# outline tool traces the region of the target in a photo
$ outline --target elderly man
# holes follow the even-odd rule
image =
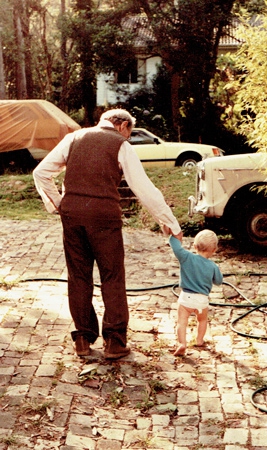
[[[68,272],[68,292],[70,312],[76,328],[71,334],[79,357],[90,356],[90,344],[94,343],[99,335],[99,326],[97,316],[92,302],[93,294],[93,268],[96,261],[100,275],[102,296],[105,308],[102,324],[102,334],[104,341],[104,356],[108,359],[117,359],[127,355],[130,351],[127,341],[127,328],[129,316],[126,293],[121,210],[118,189],[123,174],[132,191],[168,234],[172,234],[181,239],[182,235],[181,229],[161,193],[148,178],[138,157],[128,141],[136,120],[124,109],[113,109],[103,113],[97,126],[90,128],[85,128],[66,135],[63,139],[40,163],[33,172],[36,187],[48,211],[60,213],[63,229],[64,250]],[[64,195],[60,194],[54,182],[54,177],[66,169]]]

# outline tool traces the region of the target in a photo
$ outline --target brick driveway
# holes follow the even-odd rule
[[[0,262],[0,361],[0,450],[15,448],[23,449],[98,450],[155,449],[166,450],[194,450],[198,449],[253,450],[267,449],[267,414],[252,405],[251,396],[255,389],[267,384],[266,310],[256,311],[235,325],[241,333],[262,336],[261,340],[240,335],[231,329],[231,321],[250,309],[233,306],[245,301],[230,284],[212,290],[207,339],[208,347],[200,351],[194,347],[195,323],[192,316],[188,332],[189,347],[186,357],[174,358],[172,352],[175,342],[176,298],[179,267],[163,236],[146,231],[124,230],[127,281],[130,312],[129,342],[133,350],[129,356],[117,362],[109,363],[104,360],[101,336],[94,345],[92,355],[88,360],[80,360],[75,356],[70,338],[72,323],[68,309],[65,262],[62,248],[61,225],[58,216],[44,221],[24,221],[0,220],[1,231],[0,240],[1,257]],[[251,301],[266,302],[267,282],[267,269],[267,257],[238,253],[232,243],[222,242],[214,259],[225,274],[232,273],[224,279],[235,286]],[[94,301],[100,317],[103,310],[97,270],[95,274],[96,285]],[[257,399],[263,409],[267,406],[264,392]],[[184,238],[184,245],[191,249],[192,239]]]

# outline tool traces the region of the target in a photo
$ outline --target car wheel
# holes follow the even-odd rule
[[[182,167],[189,168],[195,167],[196,165],[196,161],[192,159],[187,159],[189,160],[184,161],[182,165]]]
[[[260,249],[267,249],[267,210],[266,199],[262,198],[261,202],[259,199],[252,201],[247,205],[244,208],[239,215],[235,225],[234,233],[239,240],[245,245],[249,247]]]
[[[177,161],[176,165],[184,167],[189,169],[195,167],[197,163],[198,162],[202,159],[201,158],[197,153],[189,152],[188,152],[179,157]]]

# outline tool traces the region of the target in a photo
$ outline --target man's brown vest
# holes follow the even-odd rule
[[[61,203],[61,212],[72,217],[83,218],[93,224],[102,224],[109,220],[121,222],[121,210],[119,202],[120,198],[117,188],[121,180],[122,173],[119,167],[118,158],[118,153],[121,146],[125,139],[118,131],[111,127],[94,127],[77,131],[73,142],[71,146],[66,166],[65,185],[65,194]]]

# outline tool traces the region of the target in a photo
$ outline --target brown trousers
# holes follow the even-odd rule
[[[93,278],[93,269],[95,261],[99,270],[102,296],[104,304],[104,314],[102,324],[102,335],[104,339],[113,338],[119,341],[122,345],[126,345],[127,335],[127,328],[129,317],[125,283],[124,250],[121,226],[115,223],[112,227],[112,222],[104,226],[98,227],[91,225],[62,214],[63,236],[64,248],[68,273],[68,292],[70,312],[76,328],[71,334],[74,341],[79,334],[83,336],[92,344],[99,337],[99,322],[92,302],[94,285]]]

